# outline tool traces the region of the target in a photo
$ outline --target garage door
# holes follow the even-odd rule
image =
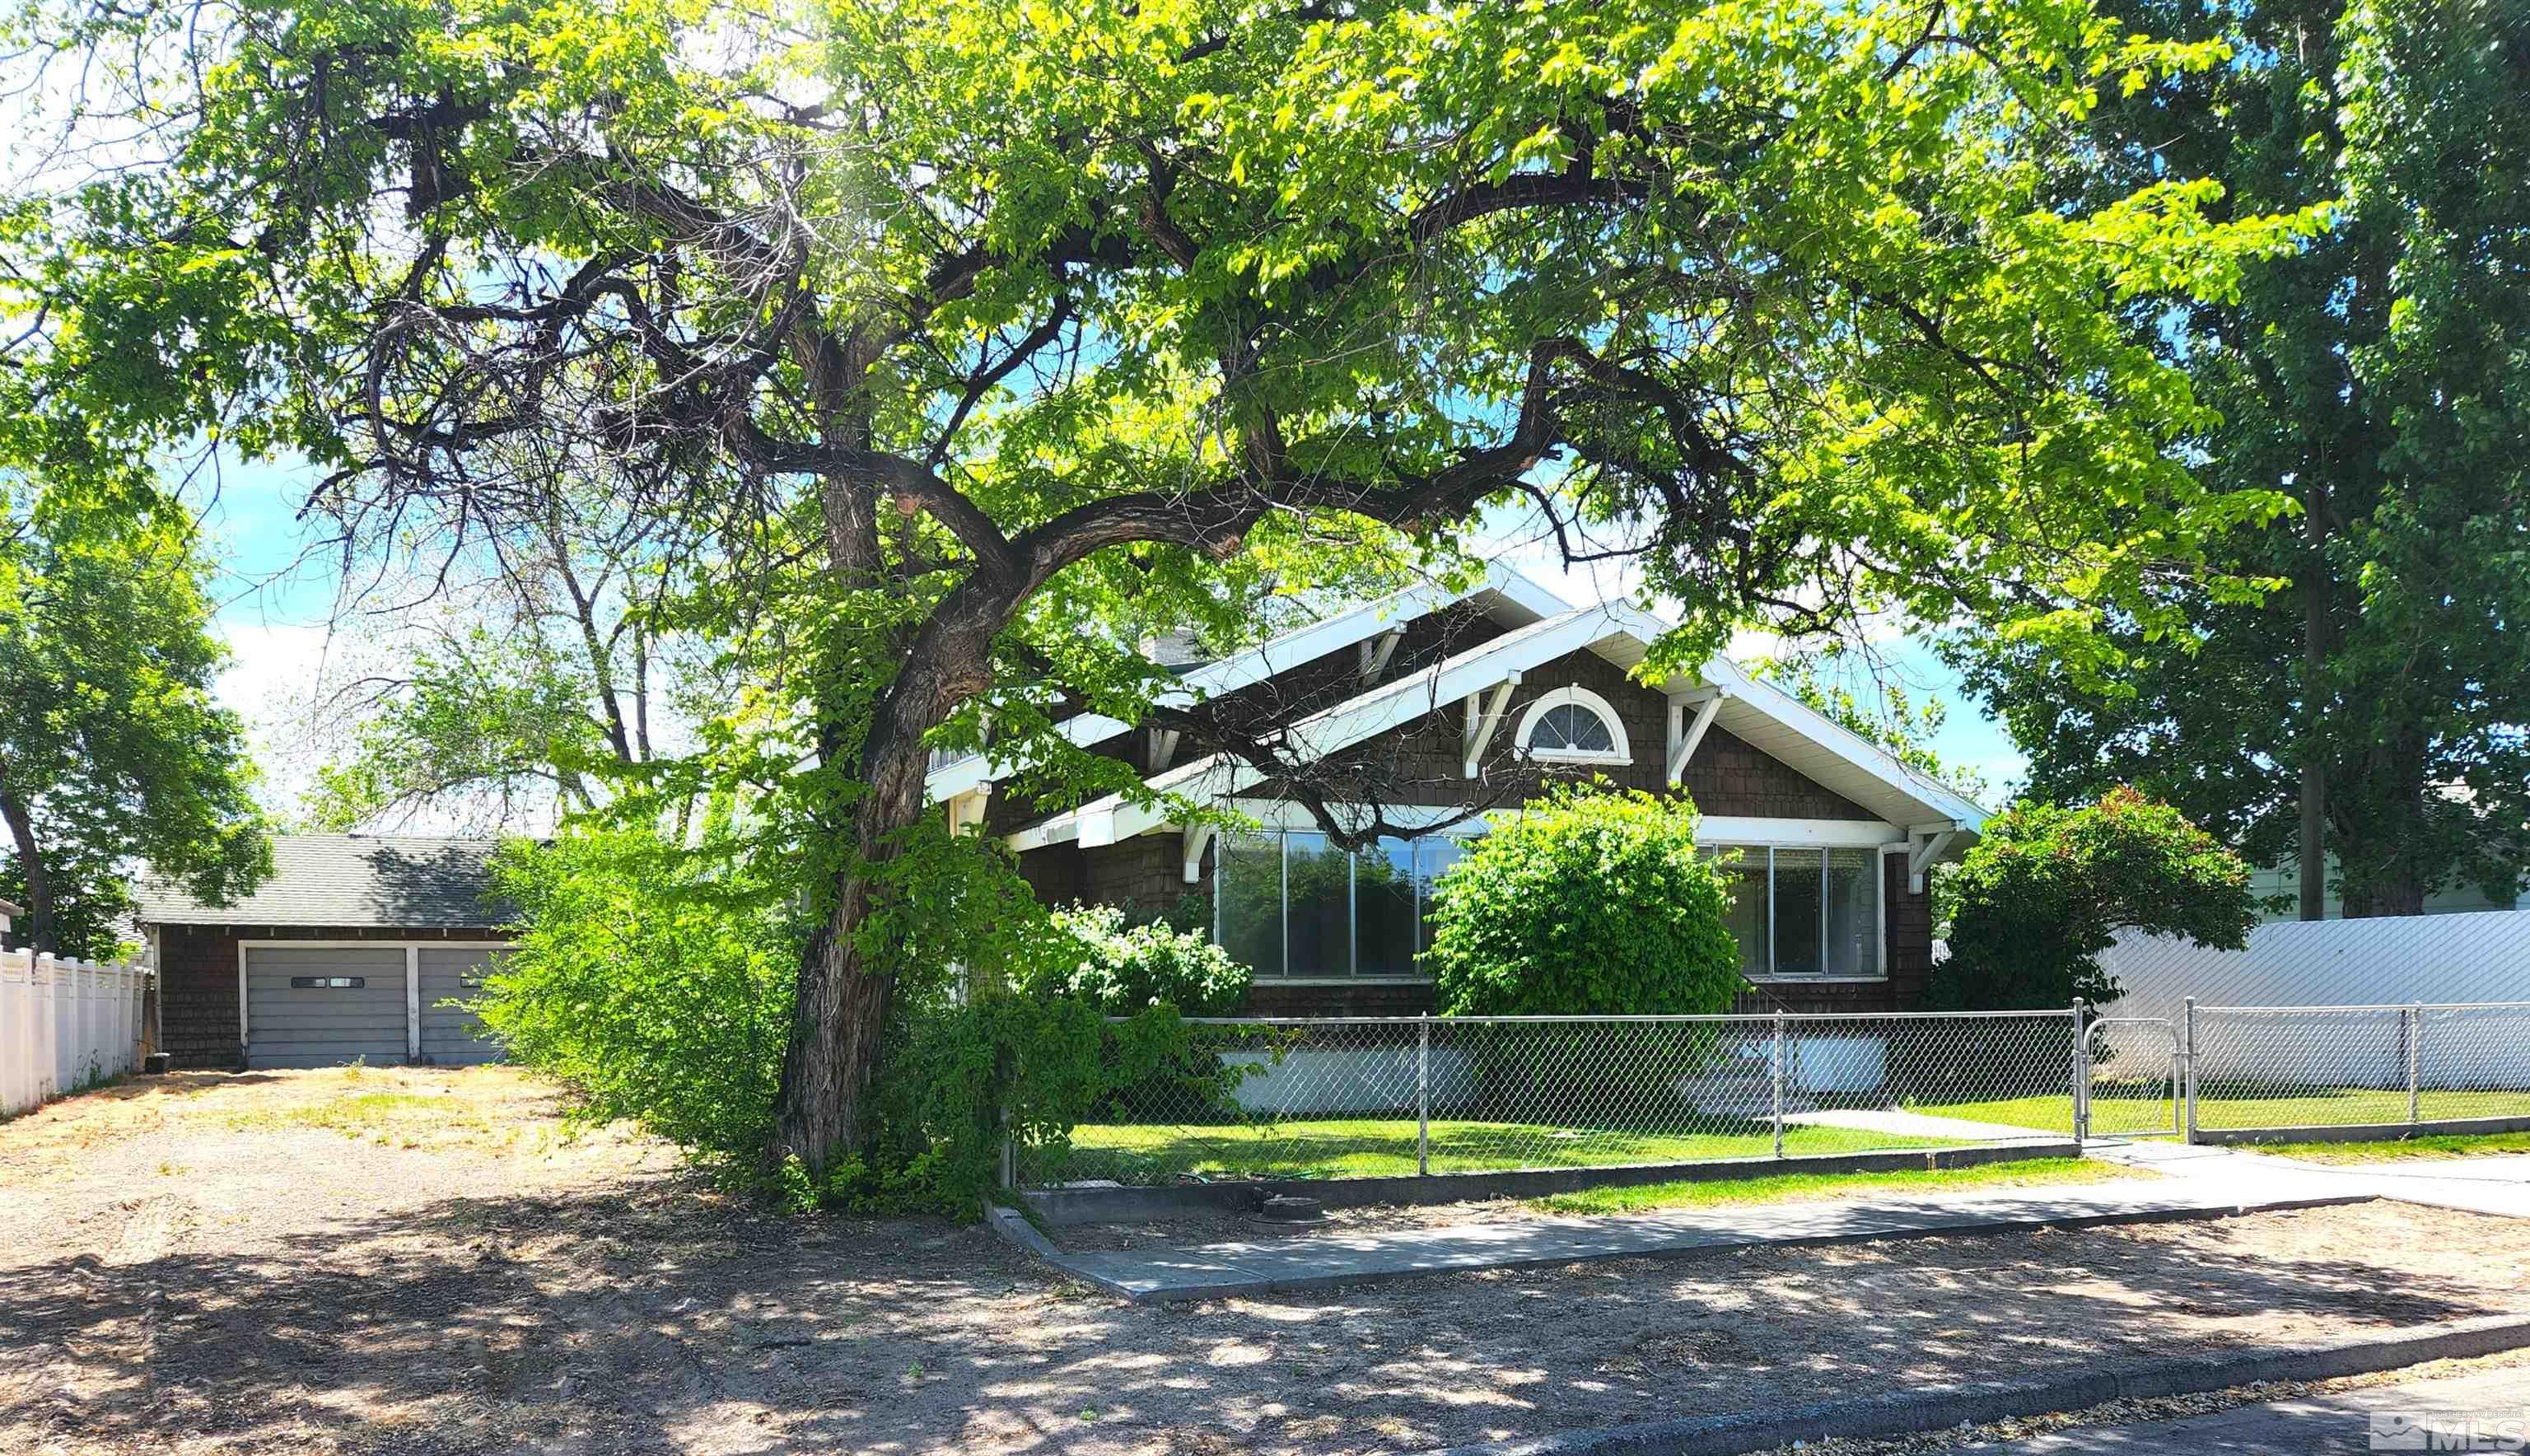
[[[470,1000],[482,995],[481,979],[499,952],[476,948],[437,948],[425,946],[417,951],[421,1057],[427,1062],[443,1065],[465,1065],[496,1060],[501,1050],[488,1040],[478,1040],[482,1030],[480,1020],[461,1007],[443,1004],[450,999]]]
[[[402,1064],[408,1057],[406,950],[402,947],[248,947],[245,952],[248,1068],[331,1066],[360,1058],[372,1064]]]

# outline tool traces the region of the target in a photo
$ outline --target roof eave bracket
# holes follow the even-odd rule
[[[1465,723],[1462,732],[1463,776],[1470,780],[1478,778],[1482,759],[1506,713],[1511,696],[1521,680],[1522,674],[1513,670],[1494,689],[1489,702],[1480,702],[1482,691],[1469,694],[1464,700]]]
[[[1673,787],[1682,782],[1683,772],[1712,724],[1729,692],[1726,688],[1713,687],[1671,696],[1669,706],[1669,735],[1668,782]],[[1690,706],[1696,710],[1690,721],[1685,712]]]
[[[1929,832],[1918,830],[1910,832],[1907,863],[1909,893],[1921,894],[1925,891],[1927,871],[1957,835],[1954,827]]]

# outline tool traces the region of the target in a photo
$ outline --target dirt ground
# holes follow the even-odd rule
[[[1299,1452],[1407,1449],[1859,1393],[1906,1381],[1976,1379],[2530,1308],[2530,1224],[2386,1205],[2183,1224],[1600,1265],[1189,1307],[1133,1307],[1055,1277],[976,1228],[936,1223],[783,1219],[701,1188],[659,1144],[619,1131],[566,1139],[546,1092],[514,1072],[183,1074],[90,1095],[0,1126],[0,1452],[550,1453],[825,1451]]]

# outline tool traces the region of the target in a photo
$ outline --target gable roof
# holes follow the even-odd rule
[[[488,862],[497,842],[490,839],[347,835],[291,835],[272,838],[275,874],[236,904],[212,907],[170,883],[145,881],[138,888],[138,919],[144,924],[340,927],[350,929],[479,929],[500,926],[515,915],[512,907],[495,899]]]
[[[1460,602],[1472,602],[1509,626],[1520,627],[1572,611],[1570,604],[1508,566],[1494,563],[1481,580],[1464,590],[1452,590],[1431,582],[1420,583],[1270,639],[1254,648],[1184,671],[1178,686],[1159,695],[1159,706],[1181,707],[1237,690],[1373,638]],[[989,751],[967,755],[933,767],[925,779],[929,801],[941,803],[1016,772],[1025,764],[993,759]],[[1105,715],[1084,712],[1063,722],[1057,728],[1072,745],[1084,748],[1129,729],[1133,725]]]
[[[1726,696],[1716,715],[1717,726],[1807,778],[1875,812],[1889,822],[1910,829],[1943,822],[1975,833],[1990,815],[1981,804],[1901,763],[1897,757],[1775,685],[1753,676],[1730,660],[1716,657],[1702,669],[1706,684],[1723,688]],[[1622,603],[1606,609],[1624,630],[1599,645],[1603,656],[1629,670],[1641,662],[1652,642],[1673,628],[1673,623]],[[1694,688],[1695,683],[1676,678],[1666,686],[1672,692]]]
[[[1725,660],[1715,659],[1698,679],[1677,676],[1658,686],[1670,694],[1718,689],[1723,697],[1714,718],[1726,730],[1872,813],[1900,833],[1977,832],[1987,816],[1983,807],[1904,766],[1885,750]],[[1578,650],[1586,649],[1622,668],[1637,667],[1670,624],[1625,604],[1570,610],[1495,638],[1290,725],[1286,739],[1299,755],[1323,758]],[[1134,803],[1116,793],[1027,826],[1009,836],[1012,847],[1022,850],[1070,840],[1091,847],[1130,837],[1171,823],[1165,806]],[[1269,777],[1252,766],[1222,753],[1188,762],[1145,781],[1156,793],[1202,799],[1228,798]]]

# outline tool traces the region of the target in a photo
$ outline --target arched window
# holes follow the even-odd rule
[[[1521,756],[1540,762],[1622,766],[1631,763],[1630,746],[1622,720],[1612,704],[1589,689],[1573,686],[1550,691],[1528,707],[1519,723],[1515,741]]]

